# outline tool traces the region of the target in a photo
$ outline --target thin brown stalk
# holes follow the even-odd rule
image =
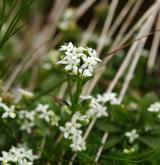
[[[111,50],[116,48],[117,46],[118,45],[119,45],[122,38],[123,38],[124,34],[128,28],[133,19],[137,13],[137,12],[139,9],[143,1],[144,0],[137,0],[139,1],[134,1],[136,2],[133,8],[129,14],[126,20],[125,21],[125,22],[121,28],[115,40],[113,45],[112,46]]]
[[[88,25],[87,29],[82,36],[82,40],[81,40],[80,44],[82,47],[87,45],[87,43],[91,37],[96,26],[98,22],[98,19],[95,15],[92,20],[91,20],[89,25]]]
[[[119,100],[122,101],[122,99],[123,99],[128,87],[130,82],[133,77],[134,72],[136,68],[137,64],[142,53],[142,51],[146,42],[147,38],[143,38],[141,42],[139,41],[137,48],[136,53],[133,60],[131,64],[127,75],[125,79],[124,83],[120,92]],[[157,9],[154,14],[150,17],[144,26],[144,28],[145,32],[151,31],[150,30],[152,26],[157,13],[156,14]]]
[[[113,17],[115,13],[119,0],[113,0],[111,3],[108,15],[107,14],[106,19],[102,30],[98,41],[98,45],[96,50],[97,52],[97,56],[99,57],[102,50],[105,44],[106,39],[108,31],[110,27],[111,23],[113,19]]]
[[[158,53],[159,46],[160,42],[160,32],[158,32],[154,34],[154,36],[152,44],[151,49],[148,60],[147,67],[147,72],[150,73],[151,73],[155,62],[156,56]],[[156,25],[156,29],[160,29],[160,13],[159,13]]]
[[[113,35],[118,28],[119,26],[122,22],[124,18],[125,18],[132,6],[135,2],[135,0],[129,0],[123,8],[120,13],[117,17],[115,21],[114,21],[112,26],[109,30],[108,35],[109,37]]]
[[[130,29],[132,30],[128,30],[130,31],[126,33],[123,37],[121,41],[121,44],[127,43],[126,42],[134,33],[135,32],[140,28],[141,28],[141,27],[146,20],[147,18],[148,20],[148,18],[154,11],[156,7],[156,6],[155,2],[143,15],[138,21],[139,22],[135,23],[135,25]]]
[[[76,18],[78,18],[82,17],[82,16],[93,4],[96,0],[85,0],[76,10]]]

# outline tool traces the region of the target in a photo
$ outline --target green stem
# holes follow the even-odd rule
[[[82,90],[82,86],[83,84],[81,79],[77,78],[77,86],[76,91],[73,97],[72,102],[72,108],[70,108],[74,111],[76,111],[78,104],[79,98]]]

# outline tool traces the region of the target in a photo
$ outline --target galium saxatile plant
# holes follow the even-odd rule
[[[73,97],[71,93],[71,110],[74,111],[70,121],[65,123],[65,126],[60,126],[60,129],[63,134],[64,138],[69,139],[71,142],[70,147],[71,147],[73,151],[81,151],[86,149],[86,143],[83,138],[83,132],[80,128],[85,124],[82,123],[88,123],[92,118],[96,116],[97,118],[105,116],[106,117],[108,116],[107,109],[104,105],[107,102],[111,102],[111,104],[118,104],[118,99],[116,98],[116,94],[112,93],[106,93],[102,95],[97,95],[95,98],[91,96],[79,96],[81,95],[81,91],[86,81],[85,79],[89,77],[93,76],[93,73],[96,66],[101,60],[97,57],[96,56],[96,51],[91,48],[85,47],[87,48],[81,47],[75,47],[71,42],[67,44],[62,46],[61,45],[60,51],[62,54],[60,59],[61,60],[56,63],[62,65],[67,72],[67,74],[77,76],[76,82],[77,84],[77,91],[73,95]],[[80,107],[79,104],[83,104],[83,101],[87,101],[89,105],[85,109],[84,107]],[[79,101],[82,100],[82,102]],[[79,83],[82,82],[81,84]]]
[[[0,7],[0,124],[0,164],[5,165],[53,165],[100,164],[123,165],[130,164],[153,165],[158,165],[160,161],[159,155],[160,119],[159,84],[159,57],[155,58],[158,53],[160,37],[159,28],[160,17],[159,12],[160,3],[159,0],[151,2],[140,0],[130,0],[122,2],[118,0],[104,1],[87,0],[82,2],[68,0],[42,1],[25,0],[21,1],[0,0]],[[33,1],[34,5],[29,9]],[[24,27],[20,26],[24,23]]]
[[[81,99],[89,102],[89,106],[88,109],[84,110],[73,109],[73,111],[76,111],[71,118],[71,121],[66,123],[64,127],[60,126],[60,130],[62,131],[64,138],[71,140],[71,144],[70,147],[71,147],[73,151],[81,151],[86,149],[86,143],[83,138],[83,132],[80,128],[82,127],[83,123],[89,122],[92,117],[96,116],[97,118],[105,116],[108,117],[107,109],[104,105],[105,103],[110,101],[113,104],[118,104],[118,101],[115,94],[113,93],[106,93],[103,95],[99,95],[95,98],[91,96],[80,96],[81,92],[81,89],[80,92],[77,89],[78,93],[79,100],[81,98]],[[93,76],[93,73],[94,69],[98,62],[102,62],[101,61],[100,59],[96,57],[96,51],[91,48],[87,48],[79,47],[77,48],[72,45],[71,41],[68,45],[61,46],[60,51],[64,52],[62,59],[56,64],[60,64],[64,65],[64,69],[70,74],[77,75],[75,76],[80,77],[78,81],[80,81],[81,78],[85,79],[87,77]],[[71,99],[71,105],[72,103],[75,108],[74,104],[80,104],[78,99],[76,103]],[[75,94],[75,98],[76,96],[78,94]]]

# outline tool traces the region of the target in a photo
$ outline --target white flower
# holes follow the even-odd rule
[[[11,163],[16,163],[18,165],[33,165],[33,161],[39,158],[37,157],[39,156],[34,155],[32,151],[33,150],[28,149],[25,147],[16,147],[12,146],[10,150],[8,152],[4,151],[2,151],[2,157],[1,155],[0,160],[1,162],[6,164]]]
[[[116,93],[111,92],[107,92],[101,95],[99,93],[97,96],[97,101],[101,103],[111,102],[109,103],[113,104],[120,104],[120,103],[116,96]]]
[[[61,127],[60,125],[60,130],[64,133],[64,137],[67,139],[72,139],[73,135],[79,133],[77,134],[82,134],[82,131],[81,130],[77,130],[81,127],[81,124],[77,123],[67,122],[65,125],[65,127]]]
[[[35,110],[35,112],[37,112],[40,119],[44,119],[45,121],[49,123],[50,121],[52,124],[53,125],[58,125],[58,121],[59,119],[52,110],[48,110],[49,106],[50,105],[44,104],[46,105],[40,104],[39,103]]]
[[[67,122],[65,125],[65,127],[60,127],[60,129],[63,133],[64,138],[72,140],[71,141],[70,147],[71,147],[73,151],[81,151],[86,149],[85,141],[83,140],[82,135],[82,130],[78,129],[81,127],[81,124],[77,123],[73,123],[76,121],[74,120],[71,122]]]
[[[96,98],[92,99],[90,104],[91,108],[87,111],[86,116],[87,114],[88,118],[90,118],[96,115],[96,117],[100,118],[98,117],[108,116],[108,114],[106,110],[107,110],[107,107],[104,106],[98,103],[96,99],[94,99]]]
[[[31,133],[32,126],[33,127],[34,127],[36,123],[35,122],[35,118],[38,117],[38,118],[43,120],[52,125],[58,125],[59,118],[52,110],[48,110],[49,106],[50,105],[44,104],[45,105],[41,104],[38,104],[36,108],[34,109],[36,110],[29,111],[25,110],[21,110],[19,113],[19,117],[21,126],[20,129],[23,130],[27,131],[27,133]]]
[[[91,73],[89,69],[84,69],[83,74],[85,77],[91,77],[92,75],[92,71]]]
[[[2,157],[0,157],[0,161],[4,163],[9,163],[7,162],[12,161],[12,155],[4,151],[2,151]]]
[[[2,118],[15,118],[16,117],[15,110],[15,106],[13,104],[10,108],[4,110],[6,111],[2,114]]]
[[[2,102],[2,98],[0,98],[0,107],[3,108],[4,111],[2,115],[2,118],[15,118],[16,116],[15,110],[15,106],[13,105],[9,107],[5,104],[3,103]]]
[[[21,110],[19,113],[19,118],[23,120],[24,119],[28,119],[30,121],[34,121],[35,115],[35,111],[33,111]]]
[[[18,115],[18,116],[20,120],[19,123],[20,121],[21,127],[20,125],[20,130],[25,131],[29,134],[30,134],[32,129],[35,125],[34,121],[35,119],[35,115],[36,115],[35,111],[33,111],[21,110]]]
[[[88,121],[88,117],[86,115],[82,115],[80,112],[76,112],[73,116],[71,120],[72,123],[77,123],[78,121],[83,122],[84,121]]]
[[[129,142],[132,143],[139,137],[139,134],[138,134],[136,129],[131,130],[133,131],[127,132],[126,131],[125,136],[129,138]]]
[[[62,45],[60,49],[58,50],[63,51],[71,52],[72,51],[74,47],[71,41],[70,43],[69,41],[68,45]]]
[[[73,151],[81,151],[86,149],[86,146],[85,141],[82,136],[82,130],[80,130],[80,127],[83,125],[79,122],[85,121],[87,120],[87,116],[86,115],[82,115],[80,112],[76,112],[72,117],[71,122],[67,122],[64,127],[60,126],[60,129],[63,134],[64,138],[66,139],[70,139],[71,141],[70,147],[71,147]]]
[[[86,144],[84,140],[80,134],[76,134],[73,136],[72,143],[70,146],[71,147],[73,151],[81,151],[86,149]]]
[[[35,124],[33,124],[35,123],[27,120],[24,120],[22,124],[21,122],[21,125],[20,130],[25,131],[29,134],[31,133],[31,131]]]
[[[160,112],[160,102],[155,102],[153,105],[152,103],[148,109],[148,111],[153,112]]]
[[[40,112],[45,112],[49,107],[49,105],[45,104],[46,105],[42,104],[38,104],[35,110],[35,111]]]
[[[76,47],[70,42],[69,44],[61,46],[60,51],[62,51],[64,56],[62,58],[57,64],[61,64],[64,65],[64,69],[76,75],[79,74],[79,75],[83,75],[85,77],[89,77],[93,75],[93,71],[95,67],[97,64],[97,62],[101,62],[101,60],[100,59],[96,57],[96,51],[91,48]]]

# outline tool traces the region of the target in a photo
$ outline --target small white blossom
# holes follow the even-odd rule
[[[69,146],[71,147],[73,151],[81,151],[86,149],[86,145],[85,141],[79,133],[78,133],[74,135],[72,139],[72,144]]]
[[[82,136],[82,130],[80,130],[81,125],[80,122],[84,121],[88,118],[84,115],[82,115],[78,112],[76,112],[73,116],[71,120],[71,122],[67,122],[64,127],[60,126],[60,129],[63,134],[64,138],[72,140],[71,141],[70,147],[71,147],[73,151],[81,151],[86,149],[86,145],[85,141]]]
[[[81,99],[85,100],[87,100],[85,99],[90,100],[90,108],[91,109],[87,110],[86,115],[88,118],[89,119],[95,116],[99,118],[99,117],[108,116],[107,109],[107,107],[103,105],[104,101],[102,104],[102,101],[98,100],[101,95],[99,95],[95,98],[91,96],[81,96]]]
[[[48,110],[49,106],[50,105],[44,104],[46,105],[40,104],[39,103],[35,110],[35,112],[36,112],[40,115],[38,115],[40,119],[44,119],[47,123],[51,122],[53,126],[54,125],[58,125],[58,121],[59,119],[52,110]]]
[[[27,131],[27,133],[31,133],[32,128],[34,127],[36,123],[35,122],[35,118],[37,117],[42,120],[43,120],[48,123],[52,125],[58,125],[59,118],[52,110],[48,110],[49,106],[50,105],[44,104],[46,105],[40,104],[39,103],[35,109],[31,111],[25,110],[21,110],[19,113],[19,117],[21,125],[20,129],[23,130]]]
[[[139,137],[139,134],[138,134],[136,129],[131,130],[133,131],[127,132],[126,131],[125,136],[129,138],[129,142],[132,143]]]
[[[28,121],[29,120],[25,120],[21,123],[20,130],[25,131],[29,134],[31,133],[32,129],[35,125],[34,122]]]
[[[34,121],[35,115],[36,114],[35,111],[21,110],[19,113],[19,118],[23,120],[24,119],[28,119],[30,121]]]
[[[0,98],[0,106],[4,111],[2,115],[2,118],[15,118],[16,116],[15,110],[15,106],[13,105],[9,107],[7,105],[2,102],[2,98]]]
[[[84,122],[84,121],[88,121],[88,119],[87,115],[83,115],[79,112],[76,112],[73,116],[71,120],[72,123],[77,123],[77,121]]]
[[[148,111],[153,112],[160,112],[160,102],[155,102],[153,105],[152,103],[148,109]]]
[[[15,106],[13,104],[10,108],[4,110],[6,111],[2,114],[2,118],[15,118],[16,117],[15,110]]]
[[[101,95],[99,93],[97,96],[97,101],[101,103],[111,102],[109,103],[113,104],[120,104],[119,101],[116,96],[116,93],[108,92],[105,93]]]
[[[32,150],[30,149],[25,148],[27,147],[21,147],[23,146],[16,147],[12,146],[10,150],[8,152],[4,151],[2,151],[2,156],[0,157],[0,161],[3,163],[7,164],[12,163],[16,163],[18,165],[33,165],[34,160],[38,159],[38,156],[34,155]]]
[[[99,119],[99,117],[108,116],[108,114],[106,110],[107,110],[107,107],[100,104],[99,104],[95,98],[94,97],[91,101],[90,105],[91,107],[86,113],[86,114],[88,117],[89,118],[93,117],[94,116],[98,117]]]
[[[61,64],[65,66],[64,69],[76,75],[79,74],[84,76],[85,77],[89,77],[93,75],[93,73],[94,69],[98,62],[102,62],[101,61],[97,56],[96,58],[96,51],[91,48],[76,47],[70,42],[69,44],[61,46],[60,51],[64,53],[64,54],[63,58],[56,64]]]
[[[29,134],[30,134],[32,129],[35,125],[34,121],[35,119],[35,115],[36,115],[35,111],[33,111],[21,110],[18,115],[19,115],[20,122],[21,126],[20,125],[20,130],[25,131]]]
[[[81,127],[81,124],[78,123],[68,122],[65,124],[65,127],[60,126],[60,130],[64,133],[64,137],[67,139],[72,139],[73,135],[79,133],[77,134],[82,134],[82,131],[81,130],[77,130]]]
[[[7,153],[6,151],[2,151],[2,157],[0,157],[0,161],[8,165],[8,162],[14,160],[11,158],[13,158],[11,154]]]

